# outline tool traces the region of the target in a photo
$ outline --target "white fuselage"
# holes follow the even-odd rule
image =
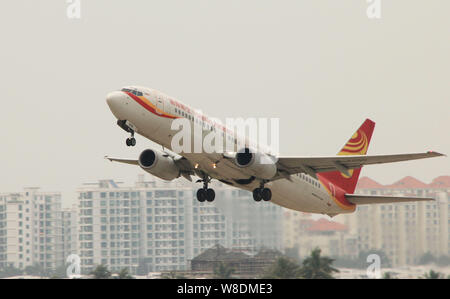
[[[215,126],[219,130],[229,130],[213,122],[206,116],[197,112],[188,106],[156,90],[140,87],[134,87],[142,92],[142,96],[154,107],[156,111],[151,111],[124,92],[116,91],[109,94],[107,98],[107,102],[114,116],[119,120],[127,120],[134,126],[135,132],[167,148],[172,150],[171,141],[176,131],[171,129],[173,118],[164,115],[174,116],[189,119],[194,127],[195,121],[203,127],[203,134],[210,132],[211,126]],[[354,208],[346,209],[341,207],[325,187],[319,181],[306,174],[291,175],[289,179],[279,179],[265,184],[272,192],[272,202],[281,206],[298,211],[331,215],[353,212]],[[200,170],[206,173],[213,178],[230,183],[236,187],[250,191],[258,187],[260,183],[256,180],[251,181],[248,174],[243,173],[241,168],[236,165],[231,160],[223,159],[223,155],[219,153],[185,153],[181,154]],[[250,180],[241,184],[235,181]],[[192,139],[199,138],[193,134]],[[233,140],[239,138],[232,135]]]

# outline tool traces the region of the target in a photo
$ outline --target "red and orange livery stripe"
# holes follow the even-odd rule
[[[346,192],[334,184],[330,182],[325,178],[319,175],[318,176],[319,181],[325,189],[329,195],[338,206],[344,210],[353,211],[356,209],[356,205],[355,205],[351,203],[345,198],[345,194]]]
[[[124,92],[143,107],[150,112],[158,116],[166,118],[173,119],[179,118],[180,117],[170,114],[166,113],[162,110],[158,108],[154,105],[146,98],[143,96],[137,96],[129,92],[124,91]]]

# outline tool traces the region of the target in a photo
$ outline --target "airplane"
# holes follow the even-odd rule
[[[145,149],[137,159],[127,159],[105,156],[109,161],[119,162],[139,166],[145,171],[164,180],[170,181],[182,176],[192,182],[192,176],[197,176],[203,185],[197,192],[197,200],[201,202],[212,202],[215,198],[215,190],[208,187],[212,179],[245,190],[251,191],[256,202],[268,201],[286,208],[303,212],[323,214],[331,217],[343,213],[353,213],[358,205],[433,200],[432,198],[382,196],[354,194],[355,189],[362,166],[444,156],[440,153],[432,151],[420,153],[385,155],[366,155],[375,125],[372,120],[366,119],[336,156],[312,157],[277,157],[269,152],[250,148],[247,140],[241,142],[247,147],[230,152],[197,153],[193,152],[175,153],[171,151],[171,140],[176,132],[170,128],[175,119],[183,118],[194,124],[201,126],[202,133],[201,138],[207,133],[218,130],[227,134],[220,135],[236,144],[240,136],[214,121],[208,116],[157,90],[138,86],[128,86],[119,90],[111,92],[106,96],[106,101],[111,111],[116,118],[118,126],[130,134],[126,141],[127,146],[136,146],[135,132],[162,146],[162,150],[154,149]]]

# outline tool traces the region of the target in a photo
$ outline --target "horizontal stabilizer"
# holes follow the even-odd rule
[[[428,201],[435,200],[432,198],[412,197],[390,196],[384,196],[364,195],[350,194],[346,194],[345,196],[348,201],[353,204],[359,205],[368,204],[379,204],[396,203],[405,202],[424,201]]]

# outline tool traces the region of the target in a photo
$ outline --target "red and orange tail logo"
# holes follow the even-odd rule
[[[359,129],[354,133],[350,139],[340,151],[337,155],[366,155],[368,148],[372,135],[375,125],[375,123],[369,119],[366,119]],[[353,193],[355,189],[361,169],[361,168],[350,170],[350,177],[338,171],[334,171],[325,173],[318,174],[319,179],[324,178],[330,182],[340,187],[348,193]]]
[[[339,155],[364,155],[367,153],[368,143],[369,145],[369,140],[366,133],[361,128],[359,129],[358,129],[347,143],[338,154]]]

